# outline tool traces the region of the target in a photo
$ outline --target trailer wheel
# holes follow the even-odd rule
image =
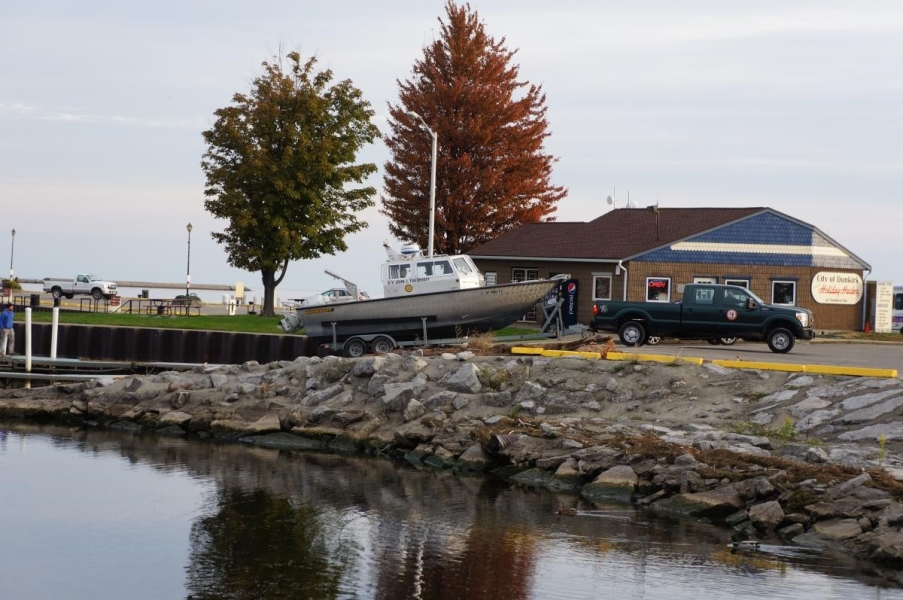
[[[737,337],[724,337],[719,339],[720,343],[723,345],[732,345],[736,343],[738,339]]]
[[[387,353],[394,349],[395,345],[389,337],[385,336],[377,336],[371,343],[371,348],[374,353]]]
[[[646,335],[645,329],[641,323],[637,321],[628,321],[621,326],[619,330],[619,338],[624,345],[630,347],[641,345],[645,341]]]
[[[772,352],[779,353],[787,353],[792,349],[795,343],[795,339],[792,333],[787,329],[778,327],[774,329],[768,334],[767,343]]]
[[[343,348],[343,355],[346,357],[352,357],[354,358],[362,356],[367,353],[367,347],[366,342],[359,338],[352,338],[345,342]]]
[[[66,297],[64,298],[71,299],[74,297],[74,294],[68,293],[63,295]]]
[[[662,338],[659,336],[648,336],[646,339],[646,344],[651,345],[658,345],[661,341]]]
[[[63,296],[61,288],[57,287],[53,287],[51,291],[52,297],[56,300],[58,300]]]

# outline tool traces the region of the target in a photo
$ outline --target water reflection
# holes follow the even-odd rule
[[[383,460],[285,452],[244,446],[116,433],[16,425],[0,436],[0,471],[4,506],[22,514],[0,511],[0,597],[120,598],[122,589],[139,589],[130,598],[173,597],[172,588],[191,598],[350,598],[495,599],[647,597],[697,598],[702,589],[715,590],[710,597],[761,598],[903,598],[903,592],[867,578],[851,559],[767,544],[757,553],[731,553],[724,530],[696,522],[656,518],[625,505],[592,505],[572,497],[511,485],[493,478],[423,470]],[[111,553],[137,553],[136,563],[149,563],[161,555],[180,562],[179,576],[158,569],[158,578],[145,589],[135,585],[137,566],[104,573],[103,585],[71,587],[87,569],[97,569],[99,545]],[[81,519],[104,525],[111,531],[85,552],[84,531],[70,518],[54,519],[56,551],[66,558],[48,572],[45,561],[23,557],[22,548],[41,535],[49,514],[74,515],[76,507]],[[19,595],[4,594],[7,567],[41,582],[38,588],[7,588]],[[55,481],[53,497],[43,494],[31,484],[38,480]],[[557,515],[554,507],[560,502],[581,509],[576,516]],[[101,498],[81,499],[88,480]],[[130,511],[125,520],[111,506]]]

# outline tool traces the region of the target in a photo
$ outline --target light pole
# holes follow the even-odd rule
[[[186,228],[188,233],[187,257],[186,280],[186,290],[185,294],[188,298],[190,287],[190,244],[191,232],[193,228],[189,221]]]
[[[430,211],[429,222],[428,245],[428,257],[433,258],[434,235],[435,215],[435,195],[436,173],[437,151],[437,135],[435,131],[429,127],[423,118],[417,113],[413,111],[408,111],[407,115],[412,118],[419,120],[422,128],[425,131],[431,136],[432,147],[431,148],[431,167],[430,190]]]
[[[14,258],[14,246],[16,230],[13,228],[11,232],[12,237],[11,250],[10,263],[9,276],[9,280],[12,281],[14,276],[13,260]]]

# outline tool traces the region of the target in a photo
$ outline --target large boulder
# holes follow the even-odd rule
[[[603,472],[592,482],[584,487],[581,493],[585,497],[591,500],[613,500],[629,502],[638,485],[638,477],[631,467],[626,465],[617,465]]]
[[[737,491],[731,486],[725,486],[698,493],[684,494],[677,494],[671,497],[657,502],[652,505],[654,509],[665,512],[688,516],[705,518],[722,519],[745,507],[744,503]]]

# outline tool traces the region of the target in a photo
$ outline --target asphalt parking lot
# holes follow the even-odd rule
[[[817,339],[810,341],[798,341],[790,353],[780,354],[771,352],[766,344],[740,341],[731,346],[715,346],[703,341],[682,342],[678,341],[667,341],[655,346],[644,345],[638,348],[628,348],[616,341],[618,351],[701,358],[705,360],[739,360],[777,363],[839,365],[873,368],[896,369],[899,374],[903,374],[903,335],[900,342],[876,342]]]

